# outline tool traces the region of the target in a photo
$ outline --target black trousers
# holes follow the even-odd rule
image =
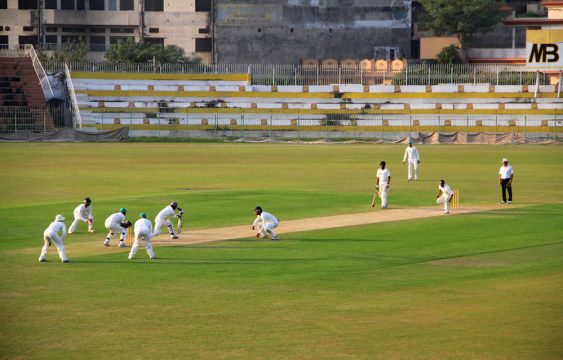
[[[512,187],[510,183],[509,185],[510,179],[501,179],[502,198],[505,203],[507,200],[506,195],[507,190],[508,192],[508,201],[512,201]]]

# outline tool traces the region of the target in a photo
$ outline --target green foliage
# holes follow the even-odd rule
[[[436,35],[458,35],[462,43],[464,49],[472,45],[473,39],[475,34],[488,32],[494,28],[500,19],[506,15],[500,9],[501,5],[505,2],[497,0],[465,0],[461,1],[443,0],[420,0],[425,10],[426,14],[425,23]]]
[[[51,55],[47,54],[39,49],[37,49],[37,54],[41,62],[60,62],[62,63],[79,62],[84,60],[87,52],[87,48],[86,44],[82,41],[78,42],[74,42],[66,43],[62,45],[61,50],[56,51]]]
[[[459,48],[452,44],[448,46],[443,48],[437,56],[437,62],[440,64],[454,64],[463,63],[463,61],[459,54]]]
[[[122,62],[129,63],[148,63],[154,60],[158,63],[165,64],[198,64],[202,61],[198,58],[190,58],[185,56],[183,48],[173,45],[161,46],[163,45],[144,43],[136,43],[133,38],[129,38],[125,41],[121,40],[114,44],[106,51],[105,56],[106,60],[111,63],[118,63]]]

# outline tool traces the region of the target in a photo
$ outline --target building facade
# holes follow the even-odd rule
[[[0,0],[0,46],[7,45],[14,46],[26,44],[37,45],[46,50],[58,50],[67,43],[84,41],[88,49],[87,60],[102,60],[105,51],[113,44],[128,38],[133,38],[138,41],[168,45],[176,45],[184,49],[187,56],[200,58],[208,64],[212,58],[212,38],[210,28],[210,15],[212,8],[212,0]]]
[[[346,59],[362,59],[411,57],[411,0],[216,0],[214,15],[215,43],[215,59],[217,63],[267,63],[296,64],[305,59],[334,59],[338,61]]]

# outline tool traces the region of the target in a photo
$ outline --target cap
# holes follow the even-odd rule
[[[507,158],[503,158],[501,162],[504,163],[504,162],[508,162],[508,159]]]
[[[91,203],[91,201],[92,203],[91,198],[87,197],[83,200],[86,202]]]
[[[120,212],[125,215],[127,211],[127,209],[125,208],[120,208],[119,212]]]
[[[141,217],[139,218],[146,218],[147,216],[145,212],[141,212],[139,216]]]
[[[262,213],[261,212],[263,211],[261,207],[259,206],[257,206],[254,211]]]
[[[64,221],[65,219],[63,215],[58,214],[57,216],[56,214],[55,221]]]
[[[413,140],[411,139],[409,139],[408,144],[413,144]]]

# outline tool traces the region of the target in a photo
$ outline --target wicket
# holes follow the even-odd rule
[[[128,229],[125,243],[126,243],[127,246],[132,246],[132,245],[134,241],[134,235],[132,229]]]
[[[454,189],[453,191],[452,208],[454,209],[458,209],[460,205],[460,194],[459,189]]]

